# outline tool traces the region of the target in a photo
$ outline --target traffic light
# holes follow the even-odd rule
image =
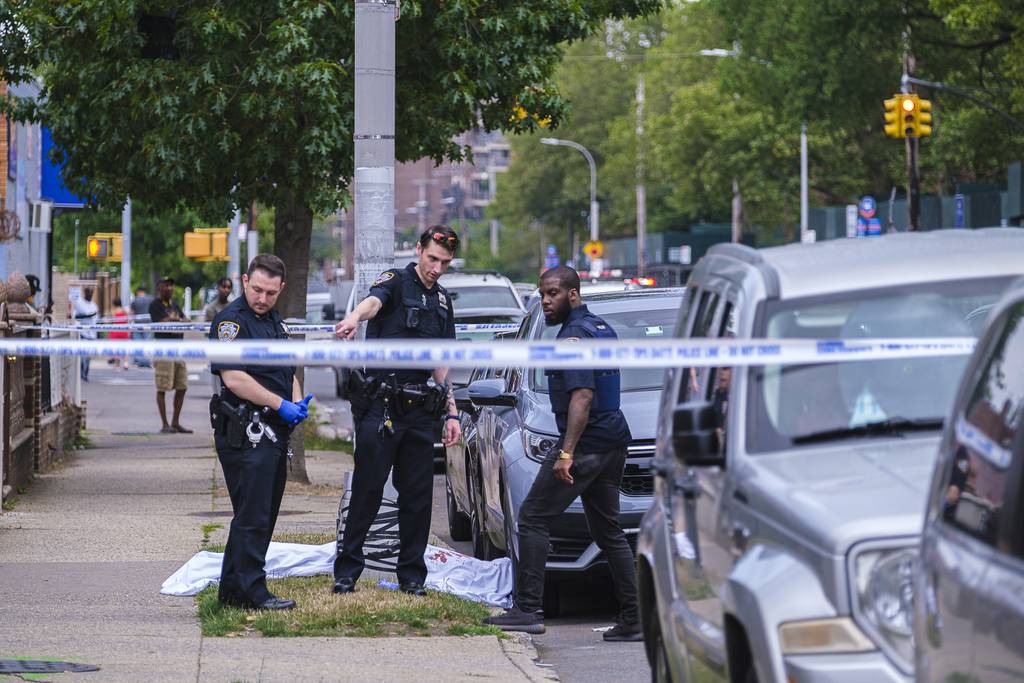
[[[87,256],[91,259],[103,261],[119,261],[122,256],[122,237],[121,233],[98,233],[87,237]]]
[[[898,94],[884,101],[885,112],[884,116],[885,124],[884,131],[888,137],[897,138],[901,138],[905,137],[903,133],[902,119],[902,103],[904,95]]]
[[[184,256],[203,262],[220,261],[229,262],[228,247],[228,236],[231,228],[198,228],[193,231],[184,233]]]
[[[887,136],[895,138],[918,138],[932,135],[932,104],[929,100],[921,99],[918,95],[902,93],[885,100],[885,132]]]
[[[918,99],[918,106],[916,128],[918,137],[924,137],[932,135],[932,116],[931,112],[932,108],[932,104],[930,100],[922,99]]]

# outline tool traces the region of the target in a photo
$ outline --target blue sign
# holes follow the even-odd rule
[[[546,255],[544,261],[544,268],[547,269],[558,267],[560,264],[560,259],[557,253],[557,249],[554,244],[550,244],[547,246]]]
[[[88,201],[73,194],[65,187],[61,174],[62,166],[51,161],[50,153],[54,146],[50,131],[46,127],[42,128],[41,172],[40,177],[42,198],[52,200],[55,207],[74,208],[83,208]]]
[[[871,196],[865,196],[860,199],[858,206],[858,212],[860,216],[866,219],[874,216],[877,209],[877,205],[875,199]]]
[[[962,194],[954,195],[955,217],[954,228],[965,228],[965,196]]]

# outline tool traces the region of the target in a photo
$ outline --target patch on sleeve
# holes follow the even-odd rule
[[[218,339],[221,341],[231,341],[235,339],[240,330],[240,326],[238,323],[231,321],[224,321],[219,324],[217,329]]]
[[[378,276],[372,283],[371,287],[375,287],[380,285],[394,278],[396,274],[392,271],[385,271]]]

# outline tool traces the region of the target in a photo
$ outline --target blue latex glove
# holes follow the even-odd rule
[[[294,427],[303,421],[308,415],[308,410],[306,406],[303,402],[295,403],[283,399],[280,407],[277,411],[280,416],[290,427]]]
[[[297,404],[303,407],[306,416],[308,416],[308,406],[310,401],[313,400],[314,396],[313,394],[309,394]]]

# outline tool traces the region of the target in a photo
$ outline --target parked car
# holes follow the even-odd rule
[[[669,368],[658,416],[654,502],[642,523],[638,545],[638,583],[647,652],[655,680],[806,681],[907,681],[913,676],[911,577],[923,516],[927,484],[943,422],[967,358],[959,356],[836,363],[825,358],[813,364],[740,368]],[[979,336],[983,318],[977,312],[994,303],[1014,277],[1024,272],[1024,229],[990,229],[908,233],[756,250],[737,244],[714,245],[692,272],[676,336],[686,338],[713,337],[834,339]]]
[[[991,313],[990,323],[965,371],[938,453],[921,543],[919,571],[915,575],[914,643],[917,681],[1024,681],[1024,427],[1024,281],[1018,281]]]
[[[473,539],[474,555],[485,560],[505,554],[515,558],[518,512],[545,456],[557,444],[558,434],[547,391],[547,379],[542,369],[505,368],[475,370],[470,385],[456,394],[464,433],[463,441],[447,449],[447,483],[450,530]],[[654,446],[655,414],[662,383],[661,370],[624,369],[621,374],[621,406],[632,432],[620,499],[620,520],[632,544],[642,515],[650,505],[653,484],[650,461]],[[586,301],[591,311],[605,319],[622,339],[656,338],[669,334],[674,327],[683,289],[620,293],[593,297]],[[547,571],[552,577],[589,571],[605,563],[588,530],[581,501],[577,498],[552,526]],[[560,326],[547,326],[540,307],[534,307],[515,336],[520,340],[553,340]],[[546,600],[555,594],[546,590]]]

